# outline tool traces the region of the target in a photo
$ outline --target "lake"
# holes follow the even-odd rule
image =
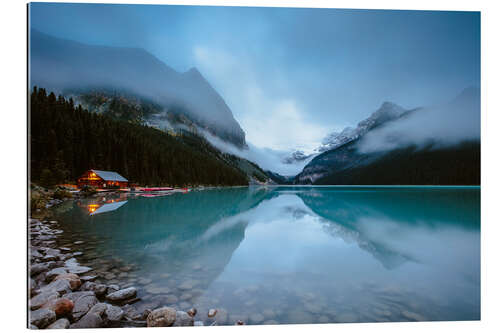
[[[96,269],[101,283],[136,287],[141,301],[134,304],[139,310],[167,305],[186,310],[194,305],[198,310],[197,319],[209,324],[206,314],[209,308],[218,308],[217,325],[234,324],[238,319],[250,324],[454,320],[480,320],[480,187],[302,187],[251,187],[197,190],[160,197],[144,197],[132,194],[111,195],[85,200],[66,202],[53,209],[63,231],[60,243],[83,253],[77,260]],[[78,240],[85,241],[81,246],[72,243]]]

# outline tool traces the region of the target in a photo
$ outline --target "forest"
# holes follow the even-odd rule
[[[68,182],[74,182],[85,170],[94,169],[116,171],[133,183],[152,186],[157,185],[183,186],[204,185],[230,186],[241,185],[248,185],[249,180],[243,172],[226,161],[206,152],[206,147],[197,147],[195,142],[189,139],[186,134],[174,136],[154,128],[136,123],[115,119],[105,114],[94,113],[75,105],[74,101],[51,93],[42,88],[33,87],[30,97],[30,117],[29,130],[30,150],[30,181],[46,186]]]

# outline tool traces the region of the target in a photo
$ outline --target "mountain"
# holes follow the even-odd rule
[[[131,116],[133,120],[146,122],[151,121],[159,127],[170,124],[167,119],[182,116],[195,127],[208,131],[214,135],[239,147],[246,147],[245,134],[222,98],[195,67],[184,73],[179,73],[143,49],[90,45],[54,37],[32,29],[29,37],[30,49],[29,78],[31,87],[38,86],[74,99],[78,103],[83,103],[88,110],[122,114],[111,107],[112,101],[121,101],[129,111],[126,116]],[[103,98],[93,99],[88,97],[96,94]],[[152,112],[142,112],[146,109]]]
[[[323,139],[322,144],[317,150],[323,152],[334,149],[342,145],[357,139],[365,134],[372,129],[388,121],[396,119],[400,117],[404,114],[413,110],[407,110],[396,104],[389,102],[384,102],[381,107],[366,119],[358,123],[357,128],[346,127],[341,133],[333,132]]]
[[[326,150],[311,160],[294,179],[293,184],[305,184],[376,185],[480,185],[480,146],[477,120],[480,108],[479,89],[467,88],[450,103],[434,108],[421,108],[406,110],[392,103],[385,103],[367,119],[359,123],[356,129],[343,130],[344,135],[330,136],[321,147]]]
[[[306,155],[303,151],[299,150],[296,150],[289,155],[283,158],[282,161],[285,164],[292,164],[301,162],[306,160],[312,156],[310,155]]]

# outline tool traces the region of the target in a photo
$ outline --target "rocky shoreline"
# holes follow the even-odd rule
[[[204,321],[194,321],[197,311],[194,307],[186,311],[182,311],[167,306],[154,309],[146,309],[140,313],[133,304],[141,300],[134,286],[120,286],[116,284],[105,284],[97,282],[98,276],[93,273],[93,267],[79,265],[77,258],[82,252],[73,252],[69,246],[58,246],[57,237],[64,232],[58,228],[58,222],[29,218],[29,244],[28,255],[29,259],[28,302],[28,327],[32,329],[43,329],[121,327],[157,327],[180,326],[204,326]],[[215,319],[218,309],[210,309],[206,315],[207,319],[211,319],[211,325],[218,325]],[[237,321],[235,325],[243,325],[242,321]],[[83,241],[74,241],[75,246]]]

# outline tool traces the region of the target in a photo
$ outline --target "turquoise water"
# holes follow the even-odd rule
[[[217,324],[232,324],[239,319],[252,324],[444,320],[480,320],[480,189],[471,187],[251,187],[245,188],[211,189],[153,198],[130,195],[112,196],[77,202],[68,202],[56,208],[55,213],[65,232],[60,244],[85,252],[78,260],[95,268],[102,282],[137,287],[142,300],[134,305],[140,309],[169,305],[186,309],[194,305],[200,311],[197,319],[209,321],[205,316],[209,308],[218,308]],[[77,247],[71,243],[77,240],[85,240]]]

